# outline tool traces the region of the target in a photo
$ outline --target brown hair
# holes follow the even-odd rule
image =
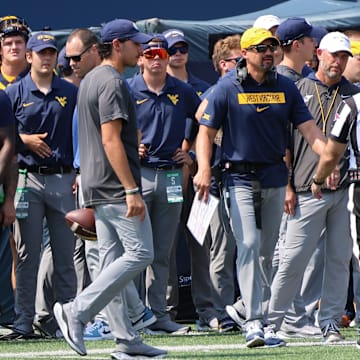
[[[241,36],[238,34],[234,35],[231,35],[219,40],[215,43],[212,56],[212,60],[214,67],[217,72],[221,72],[220,65],[219,67],[219,62],[224,59],[231,57],[231,51],[235,49],[239,49],[241,48],[240,43]]]

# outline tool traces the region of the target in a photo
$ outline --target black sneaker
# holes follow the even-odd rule
[[[14,331],[10,333],[5,335],[0,336],[0,341],[4,341],[23,340],[34,340],[43,339],[43,336],[33,333],[26,333],[26,334],[18,332],[19,331]]]
[[[331,323],[326,326],[326,327],[322,329],[323,335],[323,342],[326,344],[330,344],[342,341],[346,338],[341,334],[339,329],[338,326],[332,323]]]
[[[229,317],[227,317],[219,321],[219,332],[221,333],[228,332],[232,332],[239,331],[242,329]]]

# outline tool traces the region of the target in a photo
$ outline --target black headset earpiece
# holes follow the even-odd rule
[[[265,81],[267,85],[271,87],[276,85],[277,75],[276,67],[275,66],[268,70],[266,74],[266,78]]]
[[[248,74],[247,68],[246,65],[246,61],[242,56],[238,62],[237,61],[236,68],[236,77],[240,84],[247,78]],[[277,74],[276,67],[272,67],[271,69],[267,71],[265,81],[266,85],[270,86],[271,87],[275,85],[276,83],[277,78]]]
[[[245,80],[248,74],[246,65],[246,61],[242,56],[237,63],[236,66],[236,77],[240,84]]]

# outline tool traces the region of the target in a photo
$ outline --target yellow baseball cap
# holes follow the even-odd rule
[[[242,35],[240,45],[241,43],[241,48],[246,49],[250,48],[252,46],[258,45],[262,43],[264,40],[271,39],[275,41],[278,45],[280,45],[279,41],[275,36],[274,37],[270,31],[263,28],[252,27],[252,28],[247,29]]]
[[[360,55],[360,41],[351,41],[351,51],[354,56]]]

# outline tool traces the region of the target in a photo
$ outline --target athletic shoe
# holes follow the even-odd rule
[[[242,329],[229,317],[227,317],[219,321],[219,332],[221,333],[228,332],[232,332],[239,331]]]
[[[146,327],[151,325],[155,323],[157,319],[156,317],[149,307],[145,306],[145,308],[143,312],[138,319],[135,320],[132,324],[134,330],[139,331]]]
[[[63,338],[63,335],[60,329],[57,324],[55,318],[53,321],[56,323],[56,327],[52,326],[48,326],[48,322],[44,321],[34,321],[33,325],[36,330],[40,333],[40,335],[46,338],[51,338],[56,339]]]
[[[320,329],[314,325],[308,324],[301,327],[297,327],[291,324],[284,322],[283,321],[282,327],[281,325],[280,331],[277,332],[278,337],[283,338],[281,339],[302,338],[309,338],[307,337],[319,338],[323,335]]]
[[[101,320],[95,320],[91,325],[87,326],[84,332],[84,340],[91,341],[115,339],[107,323]]]
[[[29,333],[23,333],[16,331],[12,331],[11,333],[3,335],[0,336],[0,341],[5,341],[24,340],[32,340],[43,339],[43,336],[33,333],[35,332]]]
[[[286,345],[286,344],[284,340],[277,336],[276,332],[274,331],[274,327],[273,325],[269,325],[264,328],[264,333],[265,345],[269,347],[281,347]]]
[[[264,346],[265,344],[264,333],[262,329],[259,326],[251,324],[247,326],[246,337],[246,346],[250,348]]]
[[[245,323],[246,317],[240,312],[236,309],[234,305],[227,305],[225,308],[226,311],[229,316],[238,326],[243,327],[244,323]]]
[[[218,320],[217,318],[213,318],[209,321],[196,320],[196,330],[199,331],[218,331],[219,329],[219,325]]]
[[[359,327],[360,325],[360,319],[357,317],[356,317],[350,322],[349,327]]]
[[[152,335],[183,335],[187,333],[192,329],[188,326],[181,325],[168,319],[160,321],[158,320],[153,324],[146,328],[144,328],[144,333]]]
[[[83,356],[87,354],[83,338],[83,334],[85,326],[76,318],[71,309],[72,305],[72,301],[63,305],[57,302],[53,308],[54,315],[63,334],[65,339],[71,348],[80,355]]]
[[[360,339],[358,339],[356,343],[356,348],[360,349]]]
[[[129,344],[119,343],[116,347],[115,352],[111,353],[111,358],[117,360],[134,359],[159,358],[163,358],[167,355],[167,351],[147,345],[140,340],[134,344],[135,343]]]
[[[341,334],[339,329],[338,326],[332,323],[329,323],[323,330],[322,328],[323,336],[323,342],[326,344],[330,344],[342,341],[346,338]]]

